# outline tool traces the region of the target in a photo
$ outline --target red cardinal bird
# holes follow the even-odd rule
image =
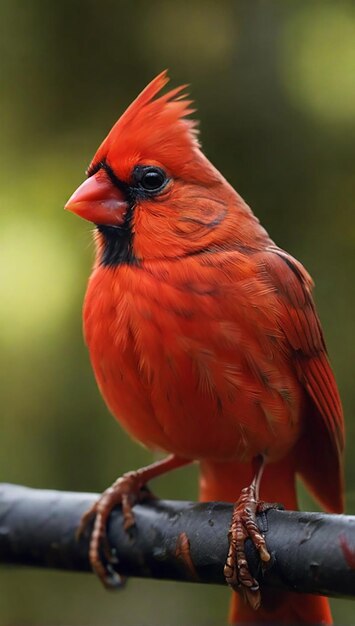
[[[343,460],[344,428],[341,404],[312,297],[312,280],[301,264],[280,248],[270,238],[245,202],[201,152],[195,123],[186,117],[193,111],[183,92],[185,85],[158,96],[168,79],[165,71],[154,79],[127,109],[100,146],[88,170],[88,178],[73,195],[65,207],[95,224],[96,259],[84,303],[84,332],[97,382],[108,407],[131,436],[150,448],[170,453],[167,458],[146,468],[126,474],[104,493],[82,524],[95,512],[96,516],[90,550],[91,565],[106,585],[112,584],[107,566],[100,560],[99,551],[109,512],[118,503],[122,503],[126,528],[134,522],[132,504],[143,497],[142,488],[151,478],[196,460],[201,470],[200,499],[236,502],[230,532],[230,548],[225,570],[226,580],[235,589],[230,618],[233,623],[331,624],[331,615],[326,598],[262,590],[250,574],[243,553],[244,539],[250,535],[265,562],[270,558],[265,541],[254,521],[256,512],[265,506],[261,501],[280,501],[289,509],[297,508],[295,478],[298,473],[321,504],[331,512],[343,511]]]

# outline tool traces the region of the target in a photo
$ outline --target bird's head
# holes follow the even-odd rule
[[[186,117],[193,112],[190,101],[184,93],[185,85],[156,97],[168,81],[167,73],[163,72],[148,85],[126,110],[113,127],[97,151],[88,169],[88,178],[72,195],[65,208],[94,223],[97,228],[99,261],[107,265],[118,265],[124,263],[138,263],[144,259],[171,258],[197,253],[213,246],[225,245],[229,238],[239,236],[235,231],[235,213],[241,213],[239,228],[243,240],[243,221],[252,214],[243,201],[201,151],[197,135],[196,122]]]

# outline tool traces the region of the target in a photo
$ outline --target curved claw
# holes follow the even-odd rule
[[[134,504],[154,497],[146,486],[149,481],[167,472],[190,463],[189,459],[171,455],[136,471],[126,473],[120,478],[108,489],[102,495],[83,517],[77,532],[77,537],[80,538],[95,514],[95,518],[91,535],[89,550],[89,558],[92,568],[106,588],[114,588],[122,585],[122,579],[117,572],[117,564],[118,560],[116,554],[112,552],[108,540],[106,530],[107,521],[112,509],[118,505],[122,505],[123,521],[124,530],[128,531],[135,523],[134,514],[132,508]]]
[[[117,571],[108,563],[106,566],[106,574],[104,578],[100,577],[106,589],[111,590],[120,589],[124,587],[126,583],[126,578],[119,575]],[[99,575],[98,572],[95,573]]]
[[[256,589],[241,588],[242,590],[242,594],[241,594],[245,602],[254,610],[258,610],[261,604],[261,595],[259,589],[255,590]]]
[[[88,527],[94,518],[96,514],[97,508],[97,502],[95,502],[90,509],[87,510],[83,515],[80,521],[80,523],[75,533],[76,540],[79,541],[83,536]]]
[[[106,531],[107,520],[113,508],[120,504],[122,506],[124,530],[128,531],[135,523],[134,515],[132,508],[135,503],[153,497],[148,488],[142,488],[140,476],[137,472],[130,472],[120,478],[102,494],[98,501],[84,514],[76,533],[78,541],[95,518],[91,534],[89,550],[89,559],[93,570],[107,589],[121,588],[125,583],[125,578],[121,577],[117,571],[118,560],[109,543]]]
[[[255,482],[250,487],[243,489],[241,495],[234,508],[230,530],[228,535],[229,541],[229,551],[224,569],[224,573],[227,583],[236,591],[240,592],[245,601],[255,610],[259,608],[261,601],[261,595],[258,581],[251,574],[245,554],[245,542],[247,538],[251,539],[259,554],[260,558],[263,563],[270,561],[271,556],[267,548],[265,539],[257,524],[256,517],[257,513],[273,508],[279,508],[278,505],[268,504],[257,500],[256,495]]]

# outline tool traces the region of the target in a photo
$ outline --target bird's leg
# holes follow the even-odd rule
[[[251,485],[242,489],[241,494],[234,507],[231,524],[228,536],[229,542],[229,550],[224,569],[224,573],[227,583],[236,591],[240,592],[248,604],[255,610],[260,606],[261,598],[259,585],[256,579],[251,575],[245,555],[245,542],[247,538],[251,539],[259,553],[261,561],[267,563],[271,558],[267,548],[265,540],[257,525],[256,514],[271,508],[279,508],[279,505],[265,503],[259,500],[259,489],[265,463],[263,457],[259,456],[254,459],[255,474]]]
[[[191,462],[190,460],[180,458],[173,455],[135,471],[128,472],[114,482],[112,486],[105,490],[98,500],[82,517],[77,533],[79,539],[94,517],[95,518],[91,534],[89,550],[89,559],[93,570],[107,589],[121,587],[123,581],[113,567],[117,564],[117,560],[111,551],[106,532],[107,521],[112,510],[118,505],[122,505],[123,521],[124,528],[127,532],[135,523],[134,514],[132,508],[136,503],[140,503],[153,497],[146,485],[148,481],[174,469],[178,468]],[[101,550],[105,559],[105,563],[101,556]]]

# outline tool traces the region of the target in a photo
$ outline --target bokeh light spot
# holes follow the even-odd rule
[[[0,332],[1,344],[32,344],[35,335],[44,337],[49,331],[57,329],[72,301],[75,284],[75,262],[66,243],[64,234],[57,231],[52,223],[20,215],[18,218],[14,217],[3,223],[0,235],[0,296],[1,300],[0,317]]]
[[[344,122],[355,121],[355,81],[354,77],[355,59],[355,4],[345,3],[313,2],[300,7],[298,14],[291,14],[285,23],[283,44],[284,50],[280,57],[285,87],[294,101],[329,122]]]

